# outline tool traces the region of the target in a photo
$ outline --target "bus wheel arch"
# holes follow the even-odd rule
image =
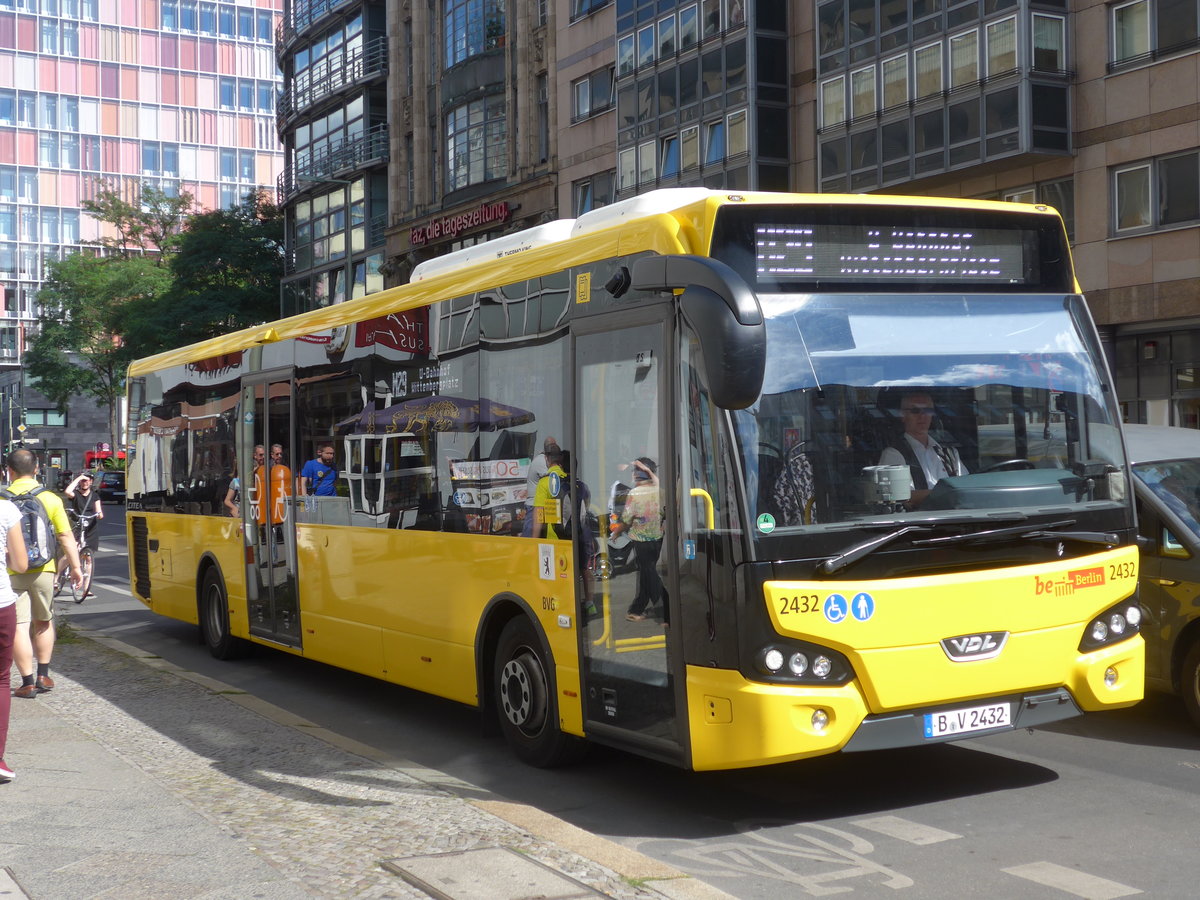
[[[206,557],[202,562],[198,575],[197,611],[200,630],[201,642],[206,645],[214,658],[225,660],[237,659],[245,655],[248,648],[247,642],[232,635],[229,620],[228,595],[222,572],[216,561]]]
[[[519,599],[510,597],[495,599],[480,629],[477,651],[480,705],[487,727],[496,726],[516,756],[529,765],[545,768],[566,764],[578,758],[583,742],[560,729],[554,661],[548,642],[538,623]]]

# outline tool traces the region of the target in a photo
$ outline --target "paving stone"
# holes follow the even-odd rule
[[[426,898],[430,895],[383,865],[384,860],[439,860],[448,852],[480,860],[482,876],[459,868],[460,885],[494,872],[495,853],[512,857],[516,883],[534,873],[565,896],[604,896],[625,900],[662,899],[659,893],[470,802],[437,782],[447,776],[406,765],[386,765],[319,739],[305,723],[276,721],[201,679],[195,681],[87,638],[55,648],[55,691],[28,703],[14,702],[7,759],[19,776],[1,789],[6,814],[0,821],[0,864],[8,865],[31,896],[41,900],[120,897],[290,900],[301,897],[374,898]]]

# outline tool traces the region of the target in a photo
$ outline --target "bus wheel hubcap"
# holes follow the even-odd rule
[[[507,720],[527,734],[534,733],[539,730],[544,719],[546,702],[544,677],[541,665],[535,654],[526,649],[519,652],[507,662],[502,672],[500,690],[500,701]]]

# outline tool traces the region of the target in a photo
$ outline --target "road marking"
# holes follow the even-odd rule
[[[852,821],[853,825],[916,845],[926,845],[961,838],[962,835],[927,826],[895,816],[884,816]]]
[[[1020,878],[1064,891],[1087,900],[1108,900],[1143,893],[1143,891],[1119,883],[1045,861],[1003,869],[1002,871]]]

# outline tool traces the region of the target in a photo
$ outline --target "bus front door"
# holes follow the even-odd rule
[[[238,468],[241,486],[243,530],[247,548],[246,559],[247,609],[251,634],[291,647],[301,647],[294,519],[295,473],[292,378],[289,371],[262,374],[243,379]]]
[[[615,331],[579,335],[576,344],[576,452],[572,464],[582,511],[574,529],[578,617],[581,646],[585,731],[599,740],[636,745],[640,751],[672,761],[681,756],[670,622],[675,567],[669,561],[674,519],[667,413],[668,385],[663,353],[667,324],[659,320]]]

